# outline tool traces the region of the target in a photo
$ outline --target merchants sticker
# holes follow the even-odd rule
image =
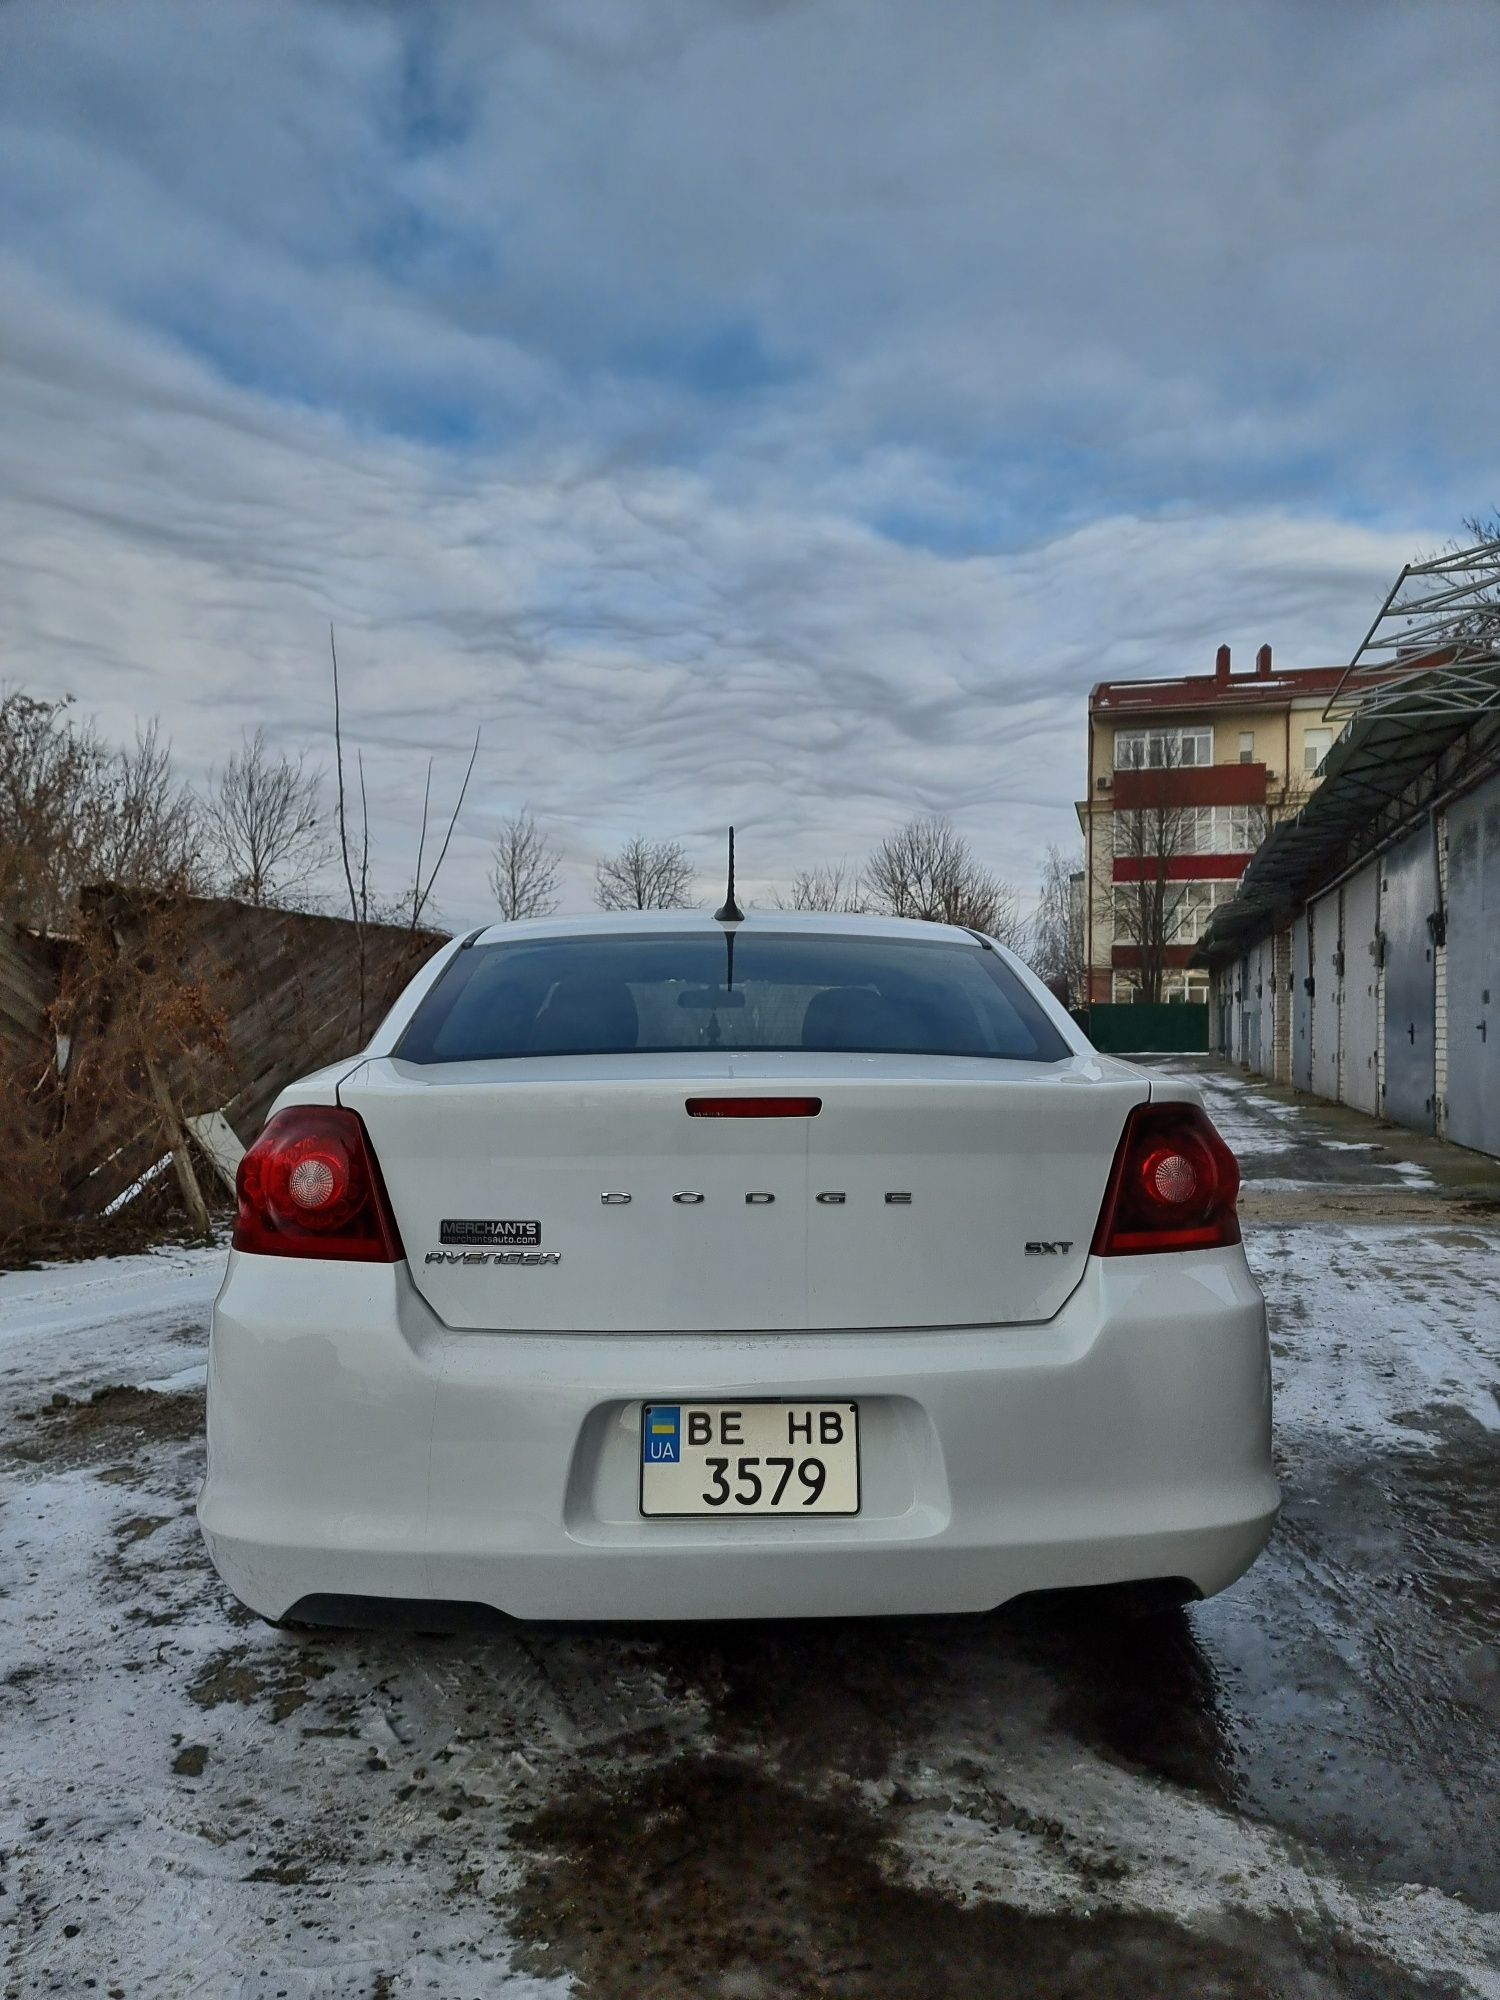
[[[440,1241],[444,1244],[513,1247],[539,1247],[541,1242],[540,1222],[535,1220],[459,1219],[444,1218],[440,1224]]]

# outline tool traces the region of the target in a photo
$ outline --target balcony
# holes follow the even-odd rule
[[[1238,880],[1247,867],[1252,856],[1249,850],[1235,854],[1215,854],[1192,852],[1172,854],[1165,857],[1165,879],[1172,881],[1195,881]],[[1143,879],[1154,879],[1157,874],[1156,858],[1124,855],[1113,858],[1112,879],[1115,883],[1128,883]]]
[[[1114,771],[1110,800],[1115,810],[1131,810],[1170,805],[1264,805],[1268,794],[1268,768],[1262,763],[1225,763],[1172,768],[1122,768]]]

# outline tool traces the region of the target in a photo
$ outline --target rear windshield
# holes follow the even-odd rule
[[[396,1051],[406,1061],[433,1063],[540,1056],[736,1050],[912,1053],[1052,1062],[1070,1054],[1063,1039],[1019,979],[992,949],[944,940],[870,938],[735,932],[731,965],[728,933],[534,939],[479,946],[456,953],[419,1006]]]

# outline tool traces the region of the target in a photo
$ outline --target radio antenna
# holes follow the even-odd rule
[[[729,829],[728,869],[727,893],[725,902],[715,913],[715,920],[726,924],[744,922],[744,914],[737,904],[735,893],[735,835],[732,825]]]

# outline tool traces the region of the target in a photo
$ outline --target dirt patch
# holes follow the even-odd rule
[[[220,1656],[201,1671],[187,1690],[190,1699],[205,1708],[231,1703],[249,1705],[258,1699],[267,1689],[260,1667],[249,1662],[242,1653],[230,1653]]]
[[[143,1483],[145,1475],[141,1467],[130,1461],[122,1464],[106,1468],[97,1475],[101,1483],[124,1486],[135,1486]]]
[[[310,1684],[334,1672],[334,1664],[304,1650],[287,1657],[252,1658],[247,1647],[225,1652],[203,1667],[187,1690],[190,1699],[205,1709],[228,1703],[249,1706],[264,1697],[269,1697],[271,1721],[279,1723],[305,1705],[312,1695]]]
[[[1011,1721],[1023,1710],[1121,1764],[1222,1803],[1233,1797],[1232,1759],[1218,1678],[1183,1610],[1138,1617],[1129,1594],[1059,1592],[1024,1598],[986,1616],[874,1621],[867,1627],[844,1621],[674,1628],[656,1641],[665,1679],[674,1692],[701,1697],[713,1714],[717,1743],[732,1756],[749,1755],[802,1785],[837,1780],[879,1780],[900,1759],[914,1732],[927,1725],[946,1732],[955,1709]]]
[[[169,1516],[134,1516],[117,1525],[114,1532],[122,1547],[147,1539],[160,1528],[168,1524]]]
[[[308,1861],[294,1858],[288,1858],[257,1866],[242,1879],[250,1883],[265,1883],[288,1887],[298,1887],[315,1879],[311,1873],[315,1864]]]
[[[99,1388],[86,1400],[74,1400],[59,1392],[43,1407],[19,1417],[28,1432],[4,1447],[4,1454],[17,1462],[46,1465],[49,1470],[64,1470],[97,1463],[148,1447],[189,1441],[203,1435],[205,1398],[202,1390],[158,1391],[121,1385]]]
[[[1116,1913],[1034,1915],[999,1904],[966,1902],[899,1880],[877,1816],[847,1791],[835,1801],[816,1800],[732,1760],[706,1758],[678,1761],[613,1785],[584,1779],[517,1829],[535,1855],[514,1898],[513,1919],[528,1970],[570,1973],[583,2000],[808,2000],[930,2000],[934,1994],[962,1993],[966,2000],[1112,2000],[1112,1996],[1193,1996],[1193,2000],[1272,2000],[1293,1991],[1303,2000],[1450,2000],[1459,1985],[1421,1983],[1367,1954],[1311,1944],[1290,1926],[1243,1922],[1196,1934],[1160,1917]]]
[[[941,1634],[949,1631],[960,1650],[973,1641],[963,1623],[891,1619],[876,1621],[863,1644],[859,1624],[842,1621],[676,1627],[656,1642],[669,1687],[702,1698],[712,1711],[720,1741],[734,1751],[752,1751],[786,1772],[835,1772],[850,1779],[882,1777],[902,1743],[902,1720],[910,1715],[910,1689],[939,1681],[948,1671]]]
[[[176,1202],[175,1184],[167,1173],[130,1204],[111,1216],[77,1217],[40,1224],[7,1237],[0,1249],[0,1271],[33,1269],[45,1263],[65,1263],[107,1256],[118,1257],[164,1247],[199,1247],[204,1239],[191,1228]],[[218,1237],[226,1241],[233,1212],[227,1198],[216,1196],[203,1178]]]
[[[1436,1188],[1427,1191],[1367,1186],[1295,1189],[1258,1189],[1250,1182],[1240,1200],[1241,1222],[1248,1227],[1341,1221],[1372,1223],[1414,1222],[1437,1226],[1454,1213],[1455,1204]]]
[[[208,1747],[199,1743],[182,1746],[174,1760],[172,1768],[176,1775],[198,1778],[202,1776],[208,1760]]]

